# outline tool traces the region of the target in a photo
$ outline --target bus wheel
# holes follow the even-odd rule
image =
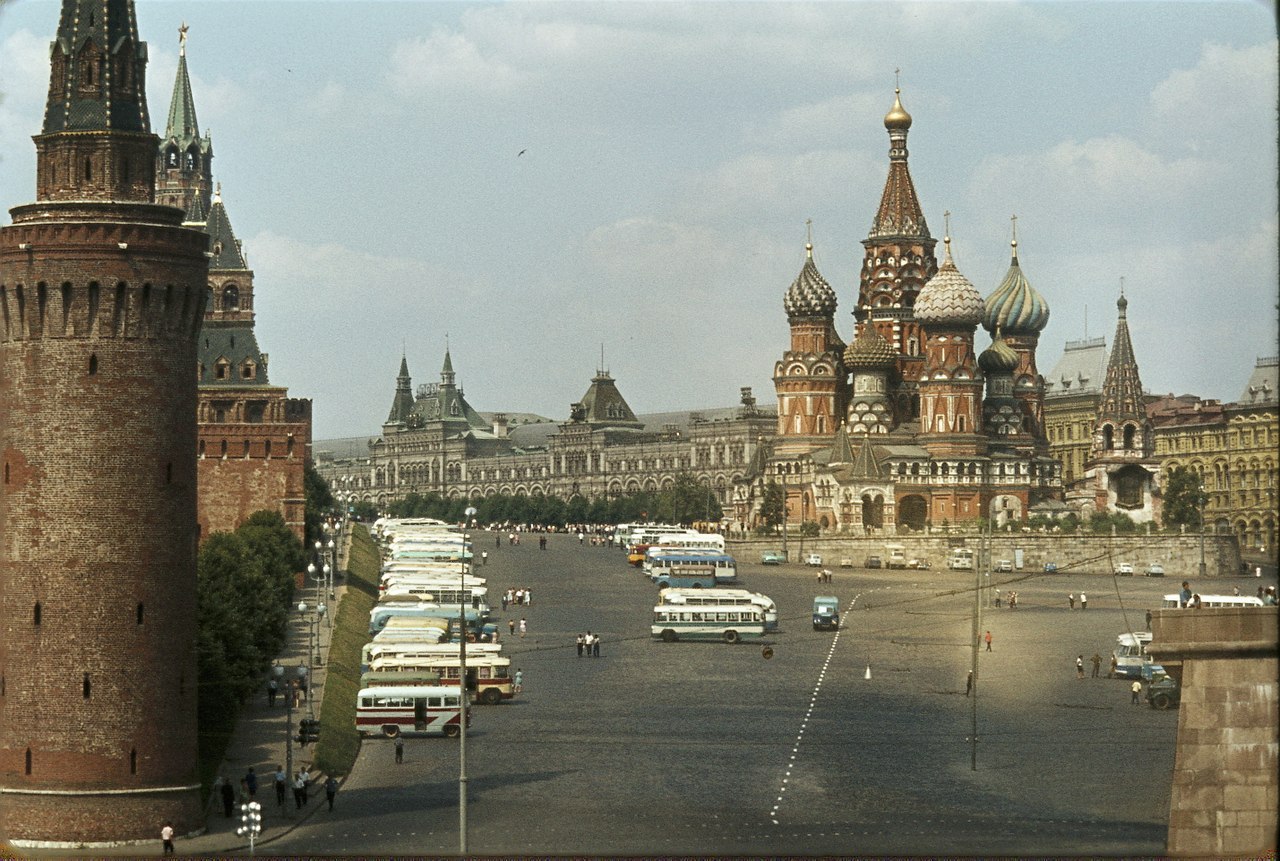
[[[458,725],[450,724],[445,726],[443,732],[446,737],[453,738],[460,735],[460,728]]]
[[[661,639],[665,642],[670,643],[676,641],[677,637],[673,629],[665,629],[661,635]]]
[[[738,632],[732,630],[724,631],[723,638],[726,643],[736,643],[739,639]]]
[[[383,725],[382,731],[385,737],[395,739],[400,733],[400,728],[396,725]]]
[[[1164,693],[1158,693],[1152,698],[1152,707],[1162,710],[1167,710],[1170,705],[1170,699],[1168,695]]]
[[[702,588],[702,586],[701,582],[694,582],[692,588],[698,589]]]
[[[501,699],[501,692],[495,688],[488,688],[480,696],[480,700],[483,704],[490,705],[497,705]]]

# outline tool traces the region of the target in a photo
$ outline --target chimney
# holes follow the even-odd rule
[[[507,438],[508,434],[508,416],[504,413],[496,413],[493,417],[493,433],[496,438],[503,439]]]

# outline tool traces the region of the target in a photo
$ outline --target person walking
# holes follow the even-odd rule
[[[509,631],[512,636],[514,636],[516,623],[514,619],[509,619],[508,621]]]
[[[1074,593],[1070,593],[1068,597],[1069,605],[1069,610],[1074,610],[1075,602],[1075,598]]]
[[[1146,630],[1150,631],[1151,627],[1152,617],[1152,611],[1147,609],[1145,616]]]
[[[1087,596],[1083,591],[1080,596],[1080,607],[1082,611],[1087,610]]]
[[[965,695],[966,697],[970,696],[973,687],[974,677],[973,672],[971,669],[967,675]]]
[[[224,774],[220,779],[221,785],[219,790],[224,812],[224,817],[231,818],[235,799],[235,789],[230,783]]]
[[[1091,678],[1100,678],[1100,668],[1102,660],[1101,656],[1096,651],[1090,660],[1092,664],[1092,669]]]
[[[1141,680],[1135,680],[1131,686],[1131,703],[1135,705],[1140,704],[1140,696],[1142,688]]]
[[[397,765],[403,763],[404,747],[404,742],[401,736],[397,735],[394,745],[395,751],[395,761]]]
[[[283,807],[285,802],[288,777],[283,765],[278,765],[274,775],[274,784],[278,807]]]
[[[992,636],[991,631],[987,630],[984,637],[986,649],[984,650],[989,652],[992,651]]]
[[[578,632],[576,639],[576,649],[577,657],[580,658],[583,656],[584,646],[584,634]]]
[[[508,593],[504,592],[501,596],[501,606],[504,613],[508,609]]]
[[[258,786],[258,779],[253,766],[250,765],[244,779],[250,800],[252,800],[256,797],[256,793]]]
[[[1076,662],[1077,678],[1082,680],[1084,677],[1084,666],[1083,655],[1079,655]]]
[[[517,668],[514,677],[514,682],[513,693],[517,694],[522,692],[522,688],[523,674],[521,669]]]
[[[166,821],[163,826],[160,833],[162,841],[162,850],[164,855],[169,855],[174,854],[175,849],[173,844],[174,830],[170,821]]]
[[[309,767],[304,765],[301,771],[302,791],[302,801],[304,805],[309,804],[309,789],[311,781],[311,776],[309,771]]]
[[[519,634],[521,638],[525,638],[527,631],[527,623],[526,619],[522,617],[519,623]]]
[[[278,692],[278,681],[273,677],[268,680],[267,689],[268,707],[274,707]]]
[[[297,772],[294,777],[293,784],[293,792],[296,809],[300,810],[303,805],[305,786],[301,772]]]
[[[600,655],[600,646],[601,638],[598,634],[593,636],[592,645],[592,656],[598,658]]]
[[[335,776],[331,774],[327,778],[324,784],[325,794],[328,805],[328,810],[332,813],[335,798],[338,787],[338,782]]]

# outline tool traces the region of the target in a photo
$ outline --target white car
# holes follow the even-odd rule
[[[816,553],[809,553],[804,558],[804,564],[813,567],[819,567],[823,564],[821,555]]]
[[[1153,577],[1162,577],[1166,575],[1162,565],[1153,563],[1146,568],[1146,576]]]
[[[1003,559],[997,561],[994,566],[994,571],[1002,573],[1011,573],[1013,570],[1013,564],[1011,560]]]
[[[1116,575],[1125,575],[1132,576],[1134,573],[1134,566],[1130,563],[1120,563],[1116,569]]]

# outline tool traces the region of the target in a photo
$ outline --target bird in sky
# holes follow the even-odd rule
[[[521,156],[527,152],[527,149],[522,149],[521,151],[517,153],[517,157]]]

